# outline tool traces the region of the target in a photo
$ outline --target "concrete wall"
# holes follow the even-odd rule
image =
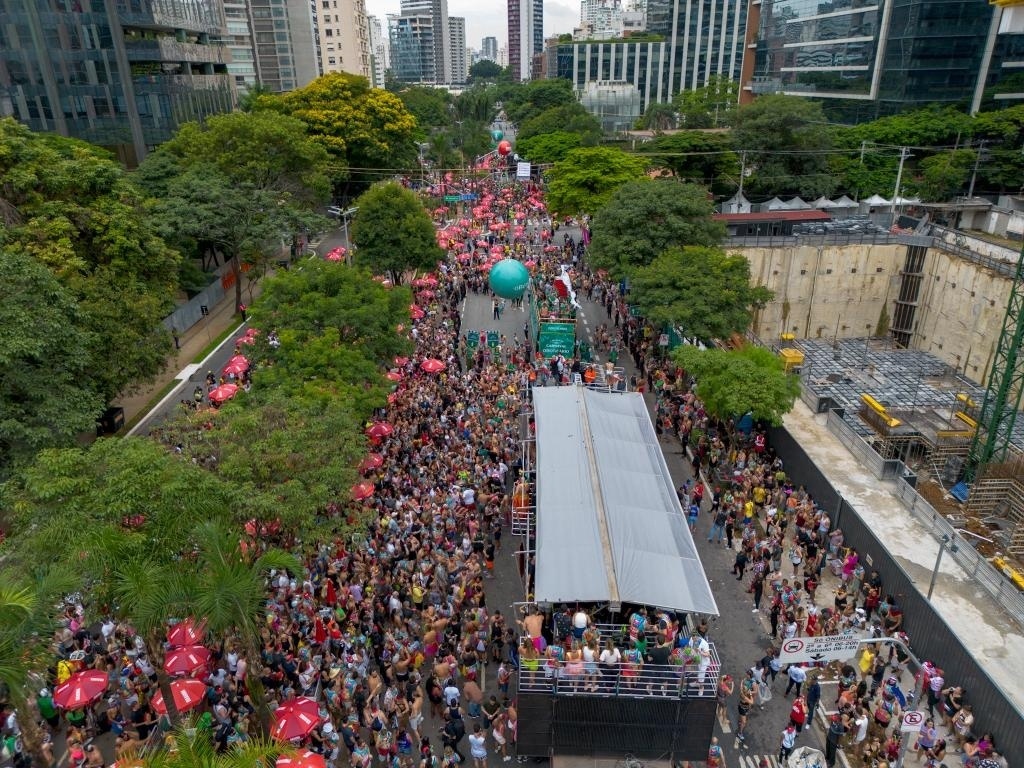
[[[754,332],[768,343],[777,342],[782,333],[793,333],[798,338],[856,338],[874,334],[884,307],[891,320],[908,246],[857,244],[840,246],[801,245],[773,247],[729,248],[750,260],[752,280],[773,290],[776,298],[755,316]],[[929,352],[979,382],[985,383],[1009,298],[1010,281],[1005,277],[939,249],[929,249],[924,266],[925,277],[920,294],[912,346]]]
[[[930,249],[925,261],[926,278],[923,283],[912,346],[932,353],[950,365],[958,368],[971,378],[982,383],[986,382],[994,348],[997,342],[1009,299],[1011,280],[939,249]]]
[[[887,302],[891,318],[892,302],[898,291],[899,271],[904,261],[906,246],[857,244],[844,246],[810,245],[739,249],[750,260],[752,279],[774,291],[775,300],[756,315],[754,324],[756,333],[765,340],[778,340],[782,333],[792,333],[801,338],[830,338],[838,334],[839,338],[860,337],[873,334],[884,306]]]

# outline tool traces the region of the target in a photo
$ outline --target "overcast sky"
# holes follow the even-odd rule
[[[466,18],[467,34],[467,45],[478,51],[481,47],[482,37],[493,36],[497,38],[499,48],[507,44],[507,5],[505,0],[448,0],[448,12],[450,16],[462,16]],[[544,0],[544,36],[569,32],[578,24],[580,9],[578,0]],[[367,13],[379,17],[386,31],[386,14],[399,12],[399,0],[366,0]]]

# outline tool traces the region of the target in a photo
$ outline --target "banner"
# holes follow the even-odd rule
[[[575,352],[575,323],[541,322],[538,337],[539,350],[546,359],[559,354],[569,357],[573,356]]]
[[[531,175],[531,163],[527,162],[518,162],[516,176],[517,179],[529,179]]]

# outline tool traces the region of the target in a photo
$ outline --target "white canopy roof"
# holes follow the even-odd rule
[[[777,197],[775,197],[770,200],[761,204],[761,211],[788,210],[788,203]]]
[[[835,207],[839,207],[843,208],[850,207],[855,207],[859,204],[844,194],[834,202]]]
[[[787,201],[786,204],[787,208],[791,210],[807,210],[813,207],[801,198],[797,196]]]
[[[863,203],[870,206],[888,205],[892,202],[884,198],[877,194],[875,194],[863,201]]]
[[[839,206],[837,203],[823,196],[821,196],[811,204],[814,209],[831,209]]]
[[[542,602],[627,602],[681,611],[718,615],[717,607],[688,528],[642,395],[635,393],[598,392],[579,386],[534,388],[537,449],[537,526],[535,600]]]

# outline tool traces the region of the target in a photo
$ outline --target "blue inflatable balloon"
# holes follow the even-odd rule
[[[491,135],[494,141],[497,142],[504,138],[503,130],[496,129],[492,131]]]
[[[498,296],[508,299],[519,299],[526,290],[530,278],[528,269],[520,262],[514,259],[505,259],[495,264],[491,269],[489,275],[489,286]]]

